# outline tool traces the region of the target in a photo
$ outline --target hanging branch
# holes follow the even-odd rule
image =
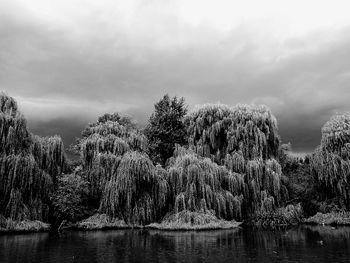
[[[0,92],[0,194],[0,210],[3,215],[14,220],[32,219],[33,220],[46,220],[48,216],[49,203],[55,180],[61,173],[65,163],[63,144],[59,137],[41,138],[33,135],[28,132],[25,119],[18,110],[17,104],[14,99]]]
[[[168,185],[165,179],[163,170],[159,167],[155,167],[147,155],[137,152],[127,152],[122,158],[116,172],[112,176],[106,185],[101,202],[100,210],[113,217],[118,217],[123,219],[128,223],[140,225],[152,223],[160,218],[162,209],[165,205],[168,189]]]
[[[273,209],[277,206],[283,205],[284,201],[288,199],[288,194],[286,188],[281,181],[282,172],[280,165],[275,159],[278,155],[278,148],[280,139],[278,135],[277,122],[275,118],[267,107],[263,106],[238,105],[231,108],[225,105],[219,104],[208,104],[201,107],[198,107],[187,115],[186,122],[188,129],[190,149],[191,147],[198,155],[209,158],[219,165],[224,165],[229,172],[234,175],[230,177],[229,188],[229,192],[234,195],[242,194],[244,197],[242,200],[242,214],[248,215],[264,209],[264,203],[269,202],[275,204],[266,206]],[[222,212],[220,202],[218,201],[216,208]],[[218,195],[218,200],[224,200],[224,195]],[[199,172],[204,175],[205,171]],[[237,185],[237,187],[232,187],[232,185]]]
[[[311,166],[316,175],[321,188],[325,191],[325,196],[329,198],[337,197],[340,201],[339,205],[349,209],[350,207],[350,126],[350,113],[334,116],[322,127],[322,135],[321,144],[315,151],[311,159]]]

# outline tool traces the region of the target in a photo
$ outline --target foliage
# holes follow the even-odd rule
[[[148,143],[146,137],[137,130],[129,117],[123,117],[116,113],[112,114],[106,114],[100,117],[97,122],[89,125],[82,133],[83,138],[78,141],[77,147],[80,152],[83,165],[83,172],[89,184],[90,199],[94,202],[99,203],[100,201],[101,195],[107,181],[111,179],[112,174],[116,173],[118,167],[121,159],[124,154],[130,151],[135,151],[146,152],[148,149]]]
[[[27,220],[20,221],[16,221],[11,219],[10,218],[1,220],[1,217],[0,220],[0,233],[3,232],[36,232],[47,231],[50,229],[50,225],[46,223],[37,220],[33,221]]]
[[[161,100],[154,105],[156,111],[151,116],[148,124],[145,130],[145,134],[149,140],[150,152],[150,156],[153,162],[164,165],[167,159],[171,157],[175,149],[175,144],[184,145],[186,142],[186,130],[183,121],[183,119],[187,112],[183,98],[178,99],[177,97],[170,98],[169,95],[165,95]]]
[[[282,205],[288,198],[288,193],[286,188],[282,181],[282,173],[281,166],[275,158],[278,156],[279,142],[279,138],[276,119],[265,106],[259,106],[239,105],[232,108],[221,104],[208,104],[197,108],[188,114],[185,119],[186,126],[188,131],[190,147],[194,149],[196,153],[201,156],[209,158],[219,165],[224,165],[233,179],[234,185],[239,186],[229,190],[233,195],[243,194],[242,213],[243,216],[253,214],[260,209],[261,205],[274,209]]]
[[[192,151],[184,148],[178,148],[175,153],[175,157],[170,160],[168,169],[167,178],[170,188],[169,194],[171,207],[175,213],[185,210],[194,211],[204,211],[213,210],[218,217],[241,220],[242,216],[241,212],[243,179],[239,174],[229,172],[225,167],[217,165],[208,158],[204,158],[199,156]]]
[[[280,149],[280,153],[279,157],[280,163],[282,167],[282,172],[284,176],[282,179],[284,181],[289,193],[289,198],[288,203],[296,203],[300,202],[304,210],[305,216],[310,216],[316,213],[319,209],[319,190],[317,186],[317,178],[311,173],[310,158],[309,154],[302,158],[291,155],[291,144],[288,145],[282,145]]]
[[[67,175],[63,175],[59,178],[58,183],[58,187],[57,191],[53,194],[52,200],[54,211],[54,216],[58,219],[62,220],[75,221],[85,215],[85,204],[87,200],[88,192],[88,185],[86,181],[80,176],[76,174],[69,174]]]
[[[130,227],[122,220],[119,220],[111,217],[105,214],[96,214],[75,224],[74,228],[77,229],[89,230],[104,229],[115,229],[126,228]]]
[[[207,211],[200,211],[196,212],[192,211],[184,210],[174,214],[170,214],[166,216],[160,224],[154,223],[147,226],[151,228],[166,230],[196,230],[229,229],[238,227],[241,224],[233,220],[234,221],[228,221],[217,218],[213,212]]]
[[[57,136],[50,138],[41,138],[33,135],[28,131],[25,118],[19,111],[15,100],[1,92],[0,95],[0,195],[0,210],[3,215],[14,220],[22,220],[26,219],[37,220],[45,220],[48,218],[49,206],[49,198],[54,188],[54,183],[57,177],[63,170],[65,165],[65,161],[63,145],[61,139]]]
[[[129,129],[136,129],[136,125],[131,118],[132,117],[126,116],[122,116],[118,113],[116,112],[111,114],[107,113],[106,113],[98,118],[98,122],[101,123],[105,123],[108,121],[117,122],[122,125],[128,128]]]
[[[89,125],[82,133],[83,137],[79,143],[81,155],[83,162],[82,173],[89,183],[89,187],[90,199],[100,204],[100,211],[114,218],[123,218],[127,223],[140,225],[149,223],[160,218],[166,201],[167,191],[167,183],[164,177],[163,170],[159,167],[155,167],[147,155],[148,149],[148,142],[145,136],[135,128],[130,119],[122,117],[117,114],[106,114],[98,119],[98,122]]]
[[[52,179],[55,186],[57,185],[57,177],[65,171],[67,162],[65,157],[64,150],[64,146],[62,140],[59,136],[56,135],[52,137],[46,137],[32,136],[33,142],[32,149],[32,153],[39,167],[47,173],[50,174]]]
[[[340,206],[345,208],[350,209],[350,128],[350,113],[334,116],[323,126],[321,144],[315,151],[311,159],[311,164],[313,171],[316,175],[324,198],[332,198],[337,197],[339,201]]]
[[[332,213],[327,213],[325,214],[321,213],[317,213],[317,214],[311,217],[304,220],[304,223],[313,224],[332,225],[350,225],[350,212],[330,212]]]
[[[297,204],[298,205],[289,205],[284,208],[279,208],[275,210],[268,210],[262,209],[258,212],[251,218],[249,220],[249,224],[253,225],[257,227],[268,228],[274,228],[283,226],[296,225],[302,222],[303,216],[303,211],[301,205]]]
[[[111,178],[107,183],[102,197],[100,210],[113,217],[123,218],[128,223],[139,225],[148,224],[159,219],[162,213],[162,209],[165,205],[167,195],[168,187],[167,183],[164,177],[164,170],[160,167],[155,167],[146,154],[135,152],[129,152],[124,154],[115,173],[112,174]]]
[[[225,105],[219,104],[207,104],[195,109],[187,115],[185,121],[189,136],[189,142],[195,146],[197,152],[201,155],[212,159],[219,163],[225,158],[226,154],[231,154],[237,152],[241,153],[245,159],[253,159],[258,158],[267,159],[278,155],[279,139],[276,119],[265,106],[257,106],[241,105],[231,108]]]

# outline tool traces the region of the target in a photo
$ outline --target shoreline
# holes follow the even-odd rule
[[[92,228],[84,228],[70,227],[64,228],[64,231],[69,231],[76,232],[74,231],[89,232],[100,231],[123,230],[149,230],[167,232],[196,232],[215,231],[219,231],[239,229],[245,228],[254,229],[260,231],[267,231],[269,230],[274,231],[277,229],[282,229],[292,227],[290,228],[301,226],[320,226],[337,228],[338,227],[349,227],[350,229],[350,224],[326,224],[308,223],[304,222],[297,225],[284,225],[279,228],[262,228],[250,226],[246,226],[240,222],[236,226],[232,227],[205,227],[189,228],[185,227],[171,228],[159,228],[152,226],[138,226],[134,227],[130,226],[126,227],[114,227]],[[24,234],[49,233],[51,229],[33,230],[20,230],[6,229],[2,228],[0,231],[0,236],[9,235],[15,235],[17,234],[22,235]]]
[[[313,225],[321,225],[340,226],[350,226],[350,212],[337,212],[323,213],[317,212],[314,216],[304,219],[303,222],[304,224]]]
[[[268,230],[270,228],[262,228],[258,226],[254,226],[248,225],[243,222],[229,221],[224,221],[224,220],[213,223],[198,224],[184,223],[177,224],[173,223],[169,224],[159,223],[153,223],[144,226],[138,225],[132,225],[126,224],[123,220],[111,219],[103,214],[98,214],[91,217],[71,225],[63,227],[63,230],[70,231],[99,231],[136,229],[147,230],[172,231],[187,231],[189,232],[222,230],[226,230],[244,227]],[[324,214],[320,212],[309,218],[304,218],[301,223],[291,225],[285,224],[280,227],[292,227],[305,225],[341,227],[350,227],[350,212],[326,213]],[[46,233],[51,231],[51,225],[40,221],[33,221],[25,220],[23,221],[11,221],[11,224],[9,228],[0,227],[0,235],[26,234],[39,233]]]
[[[34,221],[29,220],[15,221],[11,219],[4,219],[0,227],[0,234],[5,234],[26,233],[31,233],[46,232],[50,231],[51,225],[38,220],[32,220]]]

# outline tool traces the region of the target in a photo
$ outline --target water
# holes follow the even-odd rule
[[[66,232],[60,236],[52,236],[47,233],[16,235],[0,235],[0,263],[15,262],[99,262],[103,263],[116,262],[252,262],[350,262],[350,227],[341,227],[337,228],[323,227],[300,226],[289,230],[267,231],[244,229],[197,232],[171,232],[132,230],[97,231],[85,232]]]

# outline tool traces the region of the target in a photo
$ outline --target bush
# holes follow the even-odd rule
[[[154,223],[147,226],[150,228],[160,229],[167,230],[199,230],[220,229],[224,229],[235,228],[241,224],[233,220],[229,221],[218,219],[213,212],[209,211],[204,212],[204,211],[195,212],[186,210],[181,211],[181,212],[173,214],[166,216],[160,224]]]
[[[74,228],[79,229],[89,230],[100,229],[110,229],[125,228],[130,227],[123,220],[115,219],[105,214],[96,214],[94,215],[81,221],[74,225]]]
[[[33,221],[28,220],[18,221],[13,220],[9,218],[4,221],[1,218],[0,227],[0,232],[32,232],[47,231],[50,229],[50,225],[37,220]]]
[[[350,212],[330,212],[332,213],[327,213],[325,214],[321,213],[317,213],[317,214],[311,217],[304,220],[304,223],[313,224],[332,225],[350,225]]]
[[[248,220],[248,224],[253,226],[265,228],[274,228],[288,226],[292,225],[296,225],[302,222],[303,216],[303,211],[301,205],[297,204],[298,205],[289,205],[284,208],[279,208],[273,211],[269,212],[261,211],[256,213],[253,217]]]

